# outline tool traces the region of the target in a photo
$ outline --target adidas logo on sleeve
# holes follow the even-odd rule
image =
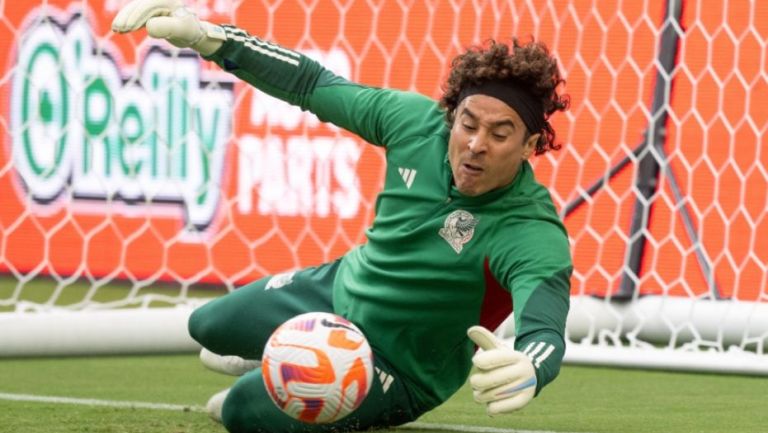
[[[555,349],[554,345],[548,343],[542,342],[532,342],[521,352],[526,355],[530,359],[533,364],[535,368],[539,368],[542,362],[544,362],[552,353]]]

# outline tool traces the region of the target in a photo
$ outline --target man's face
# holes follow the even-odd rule
[[[512,182],[521,165],[535,151],[535,144],[541,134],[534,134],[526,139],[526,126],[515,110],[500,100],[486,95],[476,94],[464,98],[456,110],[454,123],[450,132],[448,154],[455,185],[462,194],[469,196],[477,196],[505,186]]]

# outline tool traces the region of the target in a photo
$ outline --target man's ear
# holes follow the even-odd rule
[[[528,137],[523,146],[524,147],[522,155],[522,159],[526,160],[532,156],[536,149],[536,145],[542,133],[532,134],[532,135]]]

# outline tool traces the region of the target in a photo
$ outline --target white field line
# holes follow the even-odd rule
[[[200,406],[142,402],[132,401],[124,401],[93,399],[64,397],[5,393],[0,392],[0,400],[21,401],[45,403],[66,404],[93,406],[102,406],[120,408],[136,408],[141,409],[192,412],[205,412],[205,408]]]
[[[77,405],[156,410],[187,412],[206,412],[205,408],[201,406],[143,402],[110,400],[53,396],[7,393],[0,392],[0,400]],[[454,432],[473,433],[565,433],[563,432],[522,430],[475,426],[417,422],[413,422],[399,427],[404,429],[415,430],[442,430]]]
[[[567,432],[562,432],[535,430],[529,430],[509,429],[490,427],[472,426],[452,424],[426,423],[422,422],[413,422],[399,427],[397,428],[420,430],[441,430],[454,432],[477,433],[565,433]]]

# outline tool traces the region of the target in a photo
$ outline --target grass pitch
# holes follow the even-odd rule
[[[407,429],[381,430],[385,433],[415,431],[428,433],[577,432],[655,433],[661,432],[734,433],[768,432],[768,378],[566,366],[557,380],[551,384],[525,409],[514,414],[495,418],[487,417],[483,408],[472,401],[470,390],[465,386],[443,405],[419,419],[418,424]],[[233,378],[216,374],[204,369],[194,354],[155,356],[42,358],[28,359],[0,359],[0,433],[225,433],[224,429],[200,410],[211,395],[231,385]],[[117,284],[101,287],[97,293],[90,293],[88,282],[75,282],[56,295],[57,305],[75,305],[80,302],[111,302],[125,298],[130,287]],[[0,300],[11,299],[44,302],[58,289],[55,280],[40,278],[28,282],[18,297],[14,294],[15,286],[9,278],[0,276]],[[183,291],[177,287],[153,287],[133,293],[134,298],[150,293],[167,297],[209,297],[218,294],[208,289]],[[0,312],[10,310],[11,305],[0,305]]]
[[[442,406],[424,416],[410,429],[390,429],[382,432],[450,433],[460,431],[493,433],[519,431],[580,432],[768,432],[768,413],[765,408],[768,385],[768,378],[661,372],[565,366],[559,378],[542,392],[531,405],[516,414],[495,418],[487,418],[482,407],[474,403],[466,386]],[[29,359],[0,359],[0,432],[47,433],[169,433],[224,432],[223,428],[199,411],[210,395],[230,385],[233,379],[204,370],[194,355],[151,356]],[[19,401],[35,399],[43,401]]]

